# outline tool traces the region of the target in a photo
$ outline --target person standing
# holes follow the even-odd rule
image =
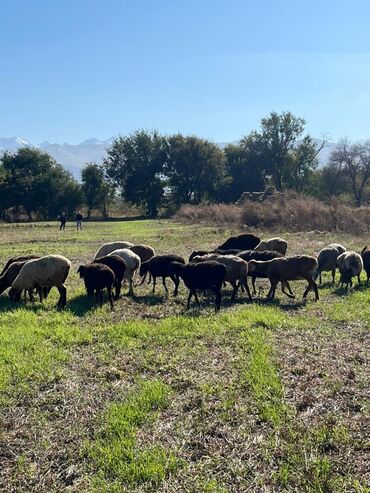
[[[78,211],[76,215],[76,226],[77,230],[82,230],[82,219],[83,219],[82,215],[80,211]]]
[[[60,221],[60,231],[63,230],[65,230],[66,220],[66,213],[64,212],[62,212],[59,219]]]

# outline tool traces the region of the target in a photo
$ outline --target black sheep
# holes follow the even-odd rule
[[[109,267],[103,264],[97,263],[91,263],[86,265],[81,265],[77,271],[84,280],[84,281],[88,296],[92,296],[95,291],[96,301],[102,306],[103,295],[102,294],[102,290],[106,288],[108,293],[108,298],[112,309],[113,309],[112,288],[115,281],[115,276],[113,270]]]
[[[25,261],[35,259],[41,258],[39,256],[30,254],[31,255],[26,255],[14,257],[10,258],[5,265],[0,275],[1,276],[3,275],[12,263],[21,261]]]
[[[221,293],[221,288],[227,272],[225,265],[215,261],[206,261],[199,263],[189,263],[185,265],[178,262],[172,262],[172,268],[177,275],[183,279],[185,285],[189,290],[189,294],[187,304],[187,309],[190,309],[190,302],[193,295],[199,307],[200,305],[196,292],[198,290],[212,290],[216,296],[215,305],[216,303],[216,311],[220,310],[222,296]]]
[[[119,299],[122,282],[123,281],[126,268],[126,264],[124,260],[120,257],[116,255],[108,255],[110,256],[105,256],[94,260],[94,264],[95,263],[103,264],[111,268],[114,273],[115,277],[114,285],[115,289],[115,300]]]
[[[271,251],[266,251],[244,250],[238,254],[239,257],[248,262],[251,260],[266,261],[271,260],[275,258],[280,258],[284,256],[279,252]],[[268,278],[263,272],[259,272],[257,268],[256,270],[248,274],[252,279],[253,293],[255,296],[256,292],[255,282],[257,278]],[[290,297],[294,297],[294,294],[291,289],[288,280],[282,286],[282,291]],[[290,294],[286,293],[284,290],[285,285],[288,290]]]
[[[231,237],[223,243],[216,248],[219,250],[227,250],[234,249],[243,250],[254,249],[260,242],[260,238],[252,234],[242,234],[235,236]]]
[[[367,284],[369,283],[370,277],[370,246],[366,246],[362,249],[361,254],[363,262],[363,266],[365,271],[367,275]]]
[[[168,291],[165,281],[165,277],[170,277],[175,285],[174,296],[176,296],[178,292],[179,280],[178,276],[174,272],[171,266],[173,262],[177,262],[185,264],[185,260],[181,256],[174,254],[165,254],[161,255],[156,255],[147,261],[141,264],[140,271],[140,276],[145,276],[149,272],[153,279],[153,293],[155,292],[156,280],[157,276],[162,278],[162,282],[166,292]]]

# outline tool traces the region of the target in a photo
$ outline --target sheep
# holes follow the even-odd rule
[[[346,248],[340,244],[336,243],[332,243],[327,246],[327,248],[336,248],[339,252],[341,254],[345,252],[346,250]]]
[[[110,253],[109,252],[109,256],[116,255],[120,257],[124,260],[126,264],[126,268],[124,278],[129,281],[129,290],[128,294],[134,296],[133,287],[133,280],[136,272],[140,267],[141,263],[140,258],[136,253],[127,248],[122,249],[117,249]]]
[[[96,253],[93,260],[97,259],[95,258],[100,258],[108,255],[115,250],[120,249],[125,249],[130,248],[134,246],[134,244],[130,242],[122,242],[118,241],[116,242],[106,243],[102,245]]]
[[[277,238],[273,238],[266,240],[262,240],[255,248],[256,251],[273,251],[281,253],[284,257],[286,255],[287,247],[288,245],[286,241],[280,238],[276,237]]]
[[[256,260],[265,261],[283,257],[283,253],[272,251],[262,251],[250,250],[246,250],[239,253],[238,256],[244,260],[248,262],[251,260]],[[248,272],[248,275],[252,278],[252,282],[253,294],[256,295],[256,287],[255,283],[257,278],[267,278],[266,274],[257,269],[252,272]],[[285,287],[291,295],[291,297],[295,297],[295,296],[291,289],[290,285],[288,281],[281,283],[281,288],[283,293],[286,294]]]
[[[337,265],[337,260],[340,253],[336,246],[329,246],[324,248],[319,252],[317,260],[318,260],[318,268],[314,276],[315,280],[319,277],[320,286],[322,283],[322,271],[331,271],[332,275],[332,283],[334,286],[335,280],[335,273]]]
[[[155,291],[156,281],[157,277],[162,277],[162,283],[167,293],[168,291],[165,281],[165,277],[170,277],[175,285],[174,296],[177,296],[178,291],[179,281],[178,276],[172,271],[171,265],[173,262],[177,262],[185,264],[185,260],[181,256],[173,254],[166,254],[162,255],[156,255],[147,261],[141,264],[140,271],[140,275],[145,277],[148,272],[150,273],[153,278],[153,294]]]
[[[110,255],[112,256],[107,256],[96,259],[93,263],[98,263],[103,264],[111,268],[114,273],[115,277],[114,285],[115,289],[115,300],[119,299],[121,287],[124,276],[126,269],[126,264],[124,260],[120,257],[116,255]]]
[[[198,256],[202,256],[210,254],[229,255],[238,255],[241,250],[239,249],[226,249],[228,250],[214,249],[216,250],[206,251],[204,250],[194,251],[190,254],[189,258],[189,262],[191,262],[194,257]]]
[[[370,274],[370,245],[368,246],[366,246],[362,249],[361,254],[363,262],[363,267],[367,275],[367,284],[369,284]]]
[[[112,309],[114,309],[112,295],[112,287],[115,281],[115,275],[112,269],[106,265],[95,261],[92,263],[79,266],[78,271],[80,278],[83,278],[88,296],[91,296],[95,293],[97,303],[98,301],[101,308],[103,299],[102,290],[107,288],[108,298]]]
[[[131,247],[128,248],[135,253],[140,257],[141,261],[141,263],[145,262],[150,259],[155,255],[155,250],[151,247],[148,245],[142,244],[138,244],[140,245],[135,245]],[[140,284],[144,283],[146,278],[146,274],[145,277],[144,275]],[[149,274],[149,276],[148,285],[151,281],[151,277]]]
[[[347,251],[338,256],[337,263],[341,276],[340,280],[340,284],[345,284],[348,290],[348,285],[352,288],[352,277],[357,276],[359,285],[361,284],[360,279],[360,275],[363,268],[363,261],[361,255],[353,251]]]
[[[5,265],[1,273],[0,274],[1,277],[13,262],[23,261],[40,258],[40,256],[29,254],[31,255],[26,255],[14,257],[10,258]]]
[[[315,293],[315,299],[319,301],[319,297],[317,285],[313,278],[318,266],[318,263],[315,257],[304,255],[284,258],[284,257],[276,258],[266,261],[251,260],[248,264],[250,273],[257,270],[264,273],[269,278],[271,286],[267,298],[273,300],[275,295],[276,287],[279,282],[284,282],[292,280],[307,280],[308,285],[303,295],[305,299],[310,289],[313,289]],[[290,298],[292,296],[285,292]]]
[[[0,294],[2,294],[6,289],[10,287],[22,268],[23,266],[28,260],[25,260],[21,261],[13,261],[8,267],[5,271],[0,277]]]
[[[48,255],[38,259],[30,260],[26,262],[13,282],[9,294],[12,300],[19,301],[22,290],[27,290],[31,291],[35,288],[51,288],[54,286],[58,289],[60,296],[58,303],[59,308],[66,306],[66,295],[67,291],[64,283],[69,273],[71,263],[66,257],[59,255]],[[42,293],[40,299],[42,302]]]
[[[189,294],[187,302],[187,309],[190,309],[190,302],[193,295],[199,307],[200,305],[196,292],[198,290],[211,290],[216,294],[215,307],[216,311],[220,311],[222,297],[221,288],[227,272],[225,265],[215,261],[205,261],[198,263],[192,263],[184,264],[180,262],[173,262],[171,265],[174,273],[179,277],[183,279],[185,285],[189,290]]]
[[[216,261],[226,266],[227,270],[227,273],[224,279],[225,282],[230,282],[233,288],[233,292],[231,298],[232,302],[235,298],[240,284],[244,287],[246,291],[250,301],[252,300],[247,280],[248,274],[248,263],[244,260],[236,256],[231,255],[227,255],[209,254],[209,255],[194,257],[192,261],[196,263],[207,261]]]
[[[245,250],[250,249],[254,249],[260,242],[260,238],[252,234],[239,234],[241,235],[231,237],[223,243],[216,248],[220,250],[234,249]]]

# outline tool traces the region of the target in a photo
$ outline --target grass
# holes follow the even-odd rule
[[[300,302],[303,284],[296,282],[297,300],[288,300],[279,293],[274,304],[259,298],[249,305],[242,294],[234,305],[229,302],[230,290],[226,289],[221,312],[214,314],[212,303],[206,297],[201,300],[204,309],[185,311],[186,293],[183,287],[178,298],[166,297],[160,287],[154,296],[147,285],[137,288],[135,299],[123,296],[112,312],[106,304],[100,309],[87,299],[76,273],[78,265],[90,259],[102,242],[122,239],[152,245],[158,252],[173,251],[188,256],[193,249],[215,246],[235,230],[210,226],[187,225],[166,221],[132,221],[87,224],[82,234],[69,227],[63,235],[53,223],[0,226],[0,259],[3,264],[8,256],[24,253],[62,253],[71,259],[73,265],[68,281],[68,305],[64,312],[56,312],[57,293],[52,293],[44,305],[25,303],[12,305],[3,294],[0,298],[0,389],[2,417],[0,447],[0,488],[5,491],[141,492],[204,492],[217,493],[250,491],[355,492],[367,493],[369,480],[369,427],[370,409],[366,395],[370,378],[368,346],[370,311],[370,287],[357,287],[347,292],[324,284],[320,290],[321,302]],[[339,241],[356,250],[369,241],[366,237],[325,233],[289,234],[282,231],[291,252],[315,253],[326,244]],[[269,236],[268,231],[261,231],[260,236]]]

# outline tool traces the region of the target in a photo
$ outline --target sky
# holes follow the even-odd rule
[[[314,138],[324,134],[334,140],[346,136],[352,139],[370,138],[370,38],[369,34],[370,4],[367,0],[266,0],[260,1],[230,0],[0,0],[0,137],[23,137],[35,144],[44,141],[77,143],[94,136],[103,140],[141,128],[156,129],[165,134],[178,132],[201,136],[217,142],[233,141],[257,128],[261,119],[272,111],[290,111],[306,120],[306,129]]]

